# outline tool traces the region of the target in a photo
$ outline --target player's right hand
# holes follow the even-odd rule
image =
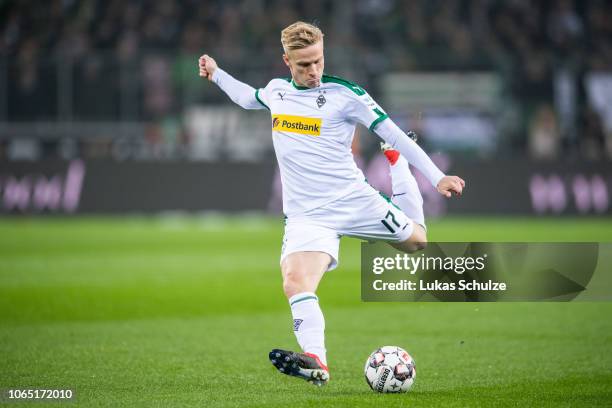
[[[455,176],[444,176],[439,182],[437,186],[438,192],[448,198],[450,198],[453,193],[459,197],[462,193],[463,189],[465,186],[465,181],[459,177]]]
[[[211,57],[204,53],[199,59],[199,76],[206,78],[210,81],[212,81],[213,74],[218,67],[216,61]]]

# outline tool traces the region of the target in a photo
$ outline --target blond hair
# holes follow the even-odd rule
[[[281,31],[281,42],[285,53],[291,50],[301,49],[317,43],[323,40],[323,33],[319,28],[312,24],[306,23],[298,20]]]

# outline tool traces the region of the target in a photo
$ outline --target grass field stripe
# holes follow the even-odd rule
[[[317,294],[304,291],[287,301],[279,284],[280,273],[271,273],[271,265],[277,266],[283,216],[261,215],[254,230],[251,215],[185,215],[184,219],[132,216],[42,216],[37,217],[5,216],[0,222],[0,338],[2,387],[24,388],[29,384],[50,388],[55,384],[75,389],[76,406],[196,406],[205,401],[206,408],[269,406],[291,408],[313,405],[314,398],[320,401],[319,408],[374,408],[399,408],[409,401],[428,407],[487,405],[482,401],[491,401],[500,406],[570,405],[580,407],[609,407],[612,387],[610,342],[612,302],[489,302],[465,304],[453,302],[363,303],[360,290],[361,244],[356,238],[342,241],[343,269],[323,277],[324,313],[327,324],[327,345],[336,363],[336,378],[323,390],[273,371],[264,361],[265,352],[294,338],[291,314],[287,307],[290,301]],[[430,219],[427,226],[435,241],[564,242],[612,242],[612,217],[521,217],[472,215]],[[417,372],[412,395],[383,395],[372,392],[363,377],[363,364],[371,350],[389,344],[405,347],[431,375]],[[215,273],[202,272],[204,264],[224,266]],[[160,378],[174,379],[156,388]],[[568,370],[568,357],[577,363]]]
[[[306,300],[313,299],[318,301],[318,297],[314,296],[307,296],[303,298],[301,298],[296,300],[291,303],[290,302],[290,306],[294,305],[295,304]]]

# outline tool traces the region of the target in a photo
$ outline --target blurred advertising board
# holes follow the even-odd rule
[[[152,213],[164,211],[280,211],[280,179],[274,163],[216,163],[181,161],[150,161],[74,160],[70,161],[48,160],[44,161],[0,161],[0,214],[140,213]],[[612,215],[612,163],[531,162],[526,160],[497,160],[493,161],[461,160],[454,161],[445,156],[434,156],[434,160],[445,172],[462,176],[468,182],[464,195],[458,199],[446,200],[416,171],[416,176],[423,192],[425,211],[430,217],[448,214],[533,215]],[[377,189],[389,194],[388,166],[378,155],[363,167],[368,181]]]

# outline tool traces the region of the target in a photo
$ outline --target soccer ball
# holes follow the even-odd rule
[[[364,367],[366,381],[373,391],[384,393],[396,393],[407,392],[411,387],[415,379],[416,375],[415,363],[411,356],[402,348],[394,346],[384,346],[374,351],[368,358]]]

